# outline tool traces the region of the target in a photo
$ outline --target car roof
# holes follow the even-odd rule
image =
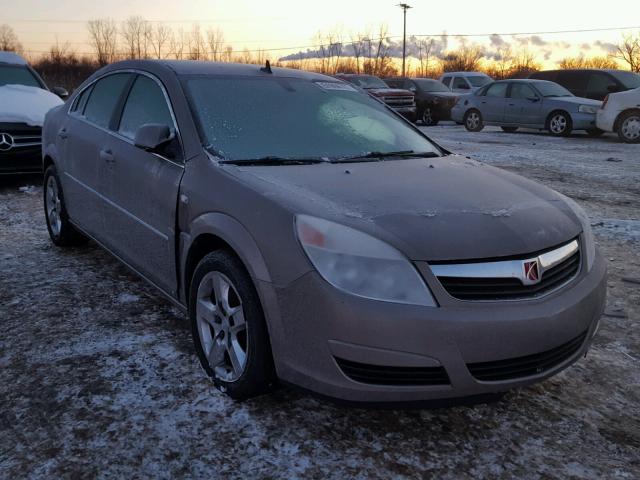
[[[488,76],[488,75],[482,72],[470,71],[458,71],[456,72],[446,72],[442,75],[445,76],[478,76],[476,75]]]
[[[576,68],[572,69],[563,69],[545,70],[531,73],[533,75],[543,73],[571,72],[602,72],[613,73],[624,72],[624,70],[616,69],[608,69],[586,68]]]
[[[15,65],[28,65],[28,62],[22,57],[14,52],[0,51],[0,63],[10,64]]]
[[[214,62],[186,60],[128,60],[126,61],[116,62],[105,67],[104,72],[126,69],[134,69],[149,70],[153,71],[159,68],[169,69],[178,76],[187,75],[207,75],[252,76],[261,77],[269,74],[261,70],[264,66],[253,64],[249,64]],[[272,67],[272,75],[278,77],[297,78],[312,81],[336,81],[331,77],[320,74],[294,69]]]

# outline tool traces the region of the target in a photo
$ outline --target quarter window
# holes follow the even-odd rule
[[[118,104],[123,91],[131,78],[131,74],[126,73],[122,74],[112,74],[98,81],[93,88],[87,102],[84,114],[87,120],[101,127],[108,128],[115,109]]]
[[[588,85],[587,90],[589,96],[599,96],[603,97],[607,94],[612,92],[616,90],[617,86],[616,82],[612,78],[605,74],[601,73],[592,73],[589,77]]]
[[[92,89],[92,85],[83,91],[76,99],[72,111],[82,115],[88,99]]]
[[[159,85],[152,79],[146,76],[139,75],[135,81],[127,99],[122,115],[118,131],[122,135],[133,140],[136,132],[140,126],[151,123],[168,125],[171,129],[175,127],[166,99]]]

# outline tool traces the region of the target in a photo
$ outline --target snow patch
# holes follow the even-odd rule
[[[62,100],[54,94],[46,90],[39,88],[21,85],[6,85],[0,87],[0,122],[8,122],[25,123],[32,126],[43,126],[45,114],[51,109],[63,104]]]

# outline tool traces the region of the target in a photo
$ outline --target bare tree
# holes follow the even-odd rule
[[[497,79],[504,79],[510,77],[511,73],[513,69],[514,59],[512,48],[508,44],[504,44],[499,46],[496,52],[493,76]]]
[[[171,47],[171,41],[173,33],[171,29],[165,25],[158,23],[151,33],[151,37],[149,42],[153,56],[158,59],[166,58],[169,53],[164,51],[169,47]]]
[[[105,65],[115,60],[117,49],[117,34],[118,30],[115,21],[108,19],[96,19],[88,22],[87,27],[89,35],[89,42],[95,53],[97,61],[100,65]]]
[[[372,72],[371,73],[378,76],[388,76],[394,70],[391,66],[391,60],[389,50],[388,25],[380,25],[378,31],[378,37],[376,40],[374,48],[374,55],[373,63],[371,68]]]
[[[433,49],[434,43],[433,39],[421,39],[416,41],[416,46],[419,64],[418,76],[423,77],[429,77],[429,67]]]
[[[180,28],[176,33],[172,31],[171,35],[169,39],[169,44],[171,53],[175,59],[179,60],[183,59],[185,48],[186,42],[184,29]]]
[[[561,60],[558,64],[559,68],[564,69],[581,69],[585,68],[608,69],[617,69],[619,66],[615,59],[604,56],[599,56],[587,58],[582,55],[577,57],[568,57]]]
[[[122,23],[120,32],[124,42],[125,54],[128,58],[135,59],[143,59],[148,57],[148,46],[152,38],[152,27],[142,16],[131,16]]]
[[[640,34],[634,37],[632,34],[625,34],[621,43],[617,45],[617,51],[612,54],[611,56],[622,61],[629,66],[629,69],[634,72],[640,72]]]
[[[224,61],[228,62],[232,62],[233,60],[233,48],[231,45],[227,45],[224,50]]]
[[[351,35],[351,44],[356,64],[356,73],[360,74],[360,59],[363,55],[364,47],[364,35],[359,33],[355,35]]]
[[[6,24],[0,24],[0,51],[5,51],[22,52],[22,46],[13,28]]]
[[[510,73],[510,77],[515,78],[526,78],[531,72],[540,70],[541,66],[536,60],[535,54],[529,50],[528,46],[524,46],[514,55],[512,68]]]
[[[194,24],[189,35],[189,51],[188,56],[190,60],[207,60],[207,49],[204,37],[201,31],[199,24]]]
[[[224,35],[223,31],[219,28],[215,29],[211,28],[207,30],[207,42],[209,50],[210,58],[214,61],[218,62],[222,60],[223,49],[224,45]]]
[[[445,72],[450,71],[477,71],[480,67],[480,61],[483,55],[482,49],[476,45],[470,45],[463,43],[459,49],[447,53],[442,61],[442,67]]]

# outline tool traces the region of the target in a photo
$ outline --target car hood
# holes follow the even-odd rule
[[[598,107],[602,105],[601,101],[580,97],[546,97],[546,99],[562,102],[565,102],[573,104],[582,105],[594,106]]]
[[[382,97],[387,96],[414,96],[414,94],[410,91],[402,89],[382,88],[372,88],[370,89],[366,89],[366,91],[376,96]]]
[[[436,97],[459,97],[460,95],[459,93],[438,91],[436,92],[424,92],[427,94]]]
[[[500,169],[459,156],[451,155],[441,158],[414,159],[348,164],[326,164],[291,166],[263,166],[229,167],[230,171],[244,182],[293,213],[303,213],[322,217],[363,230],[395,246],[413,260],[439,261],[490,258],[527,254],[561,244],[575,238],[581,231],[580,221],[561,195],[541,185]]]
[[[32,126],[42,126],[44,121],[45,114],[52,108],[62,104],[62,100],[54,94],[46,90],[39,88],[21,85],[6,85],[0,87],[0,122],[13,123],[25,123]]]

